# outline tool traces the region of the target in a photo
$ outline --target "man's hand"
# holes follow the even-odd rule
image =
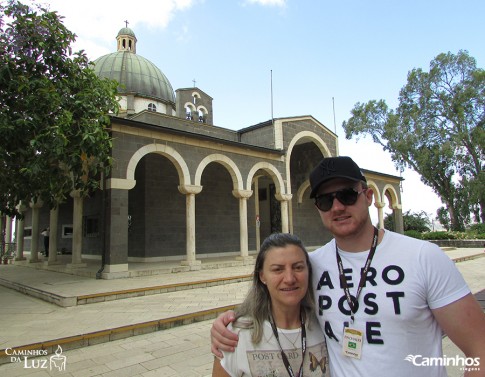
[[[211,352],[217,357],[222,358],[223,356],[221,350],[228,352],[233,352],[238,342],[238,335],[232,332],[226,328],[228,324],[235,320],[235,312],[230,310],[223,313],[216,318],[211,329]]]

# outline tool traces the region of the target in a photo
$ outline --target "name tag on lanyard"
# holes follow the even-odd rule
[[[344,328],[342,346],[343,355],[360,360],[362,356],[363,332],[354,328],[346,327]]]
[[[354,324],[354,316],[357,310],[357,303],[361,292],[366,280],[367,272],[370,266],[377,247],[378,239],[378,229],[374,226],[374,232],[373,239],[370,251],[364,267],[362,271],[360,280],[355,298],[355,302],[353,302],[344,274],[344,270],[342,261],[338,253],[338,249],[336,244],[336,255],[339,272],[339,276],[351,314],[351,323]],[[355,328],[348,327],[344,327],[342,345],[342,349],[343,355],[360,360],[362,356],[362,348],[364,335],[362,331]]]

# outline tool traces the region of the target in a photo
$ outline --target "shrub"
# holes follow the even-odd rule
[[[431,232],[423,233],[422,235],[422,239],[429,240],[440,240],[453,239],[457,239],[457,237],[455,233],[443,231],[434,231],[436,232]]]
[[[469,228],[469,230],[467,233],[469,239],[485,239],[485,223],[480,223],[476,224],[472,224]]]
[[[479,234],[485,234],[485,223],[479,223],[475,224],[471,224],[469,228],[470,232],[473,232]]]
[[[407,236],[418,239],[423,239],[423,233],[420,232],[416,230],[407,230],[403,233]]]

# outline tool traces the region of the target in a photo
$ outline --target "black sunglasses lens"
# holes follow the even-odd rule
[[[345,205],[351,205],[355,204],[359,193],[357,192],[353,189],[349,188],[350,189],[346,189],[336,192],[335,195],[340,202]]]
[[[324,212],[328,211],[332,208],[333,204],[334,198],[337,198],[342,204],[347,205],[352,205],[356,203],[359,193],[352,188],[348,188],[342,190],[317,196],[315,199],[315,203],[318,208]]]
[[[321,195],[315,198],[315,203],[317,207],[324,212],[329,211],[333,204],[333,198],[334,198],[333,194],[334,193],[330,194]]]

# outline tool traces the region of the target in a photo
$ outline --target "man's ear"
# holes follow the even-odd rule
[[[368,204],[368,206],[371,206],[373,201],[373,189],[368,187],[365,193]]]

